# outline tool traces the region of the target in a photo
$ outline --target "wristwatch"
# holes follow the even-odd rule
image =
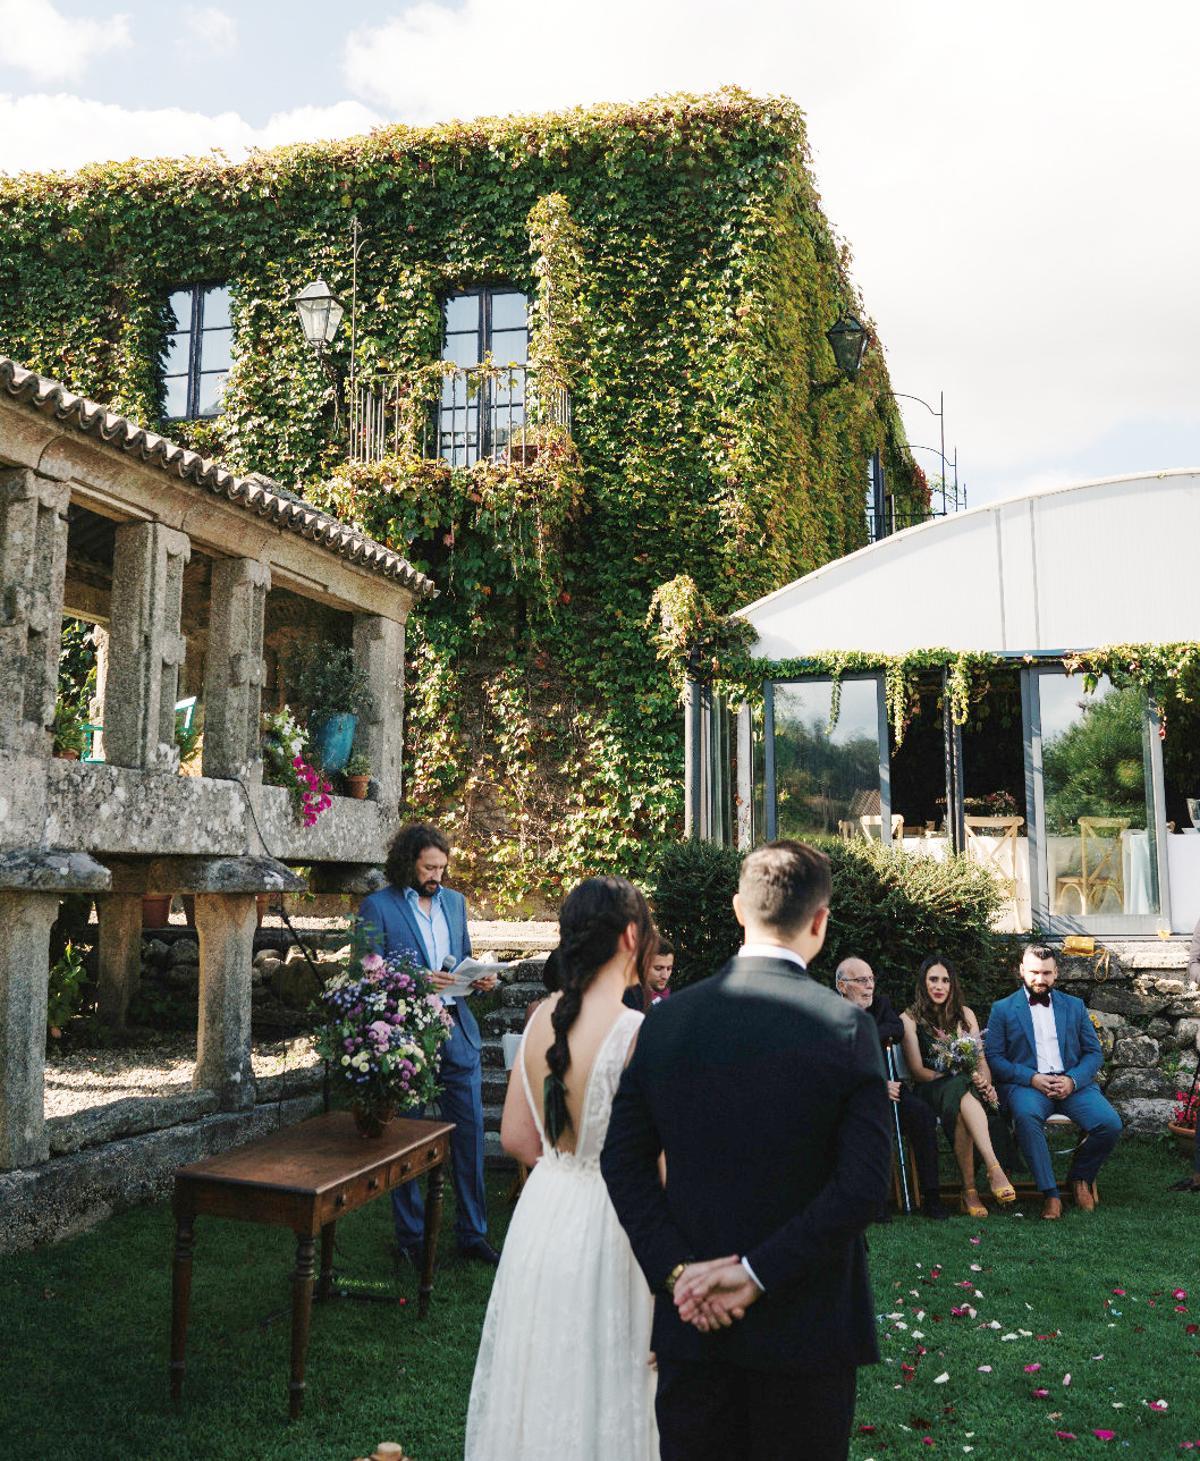
[[[668,1294],[673,1295],[676,1283],[687,1267],[687,1263],[678,1263],[670,1272],[664,1281],[664,1288]]]

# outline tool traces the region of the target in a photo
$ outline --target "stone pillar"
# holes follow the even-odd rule
[[[353,641],[356,660],[366,673],[369,684],[369,701],[360,720],[354,747],[369,756],[372,778],[371,795],[391,811],[395,809],[402,795],[402,758],[404,647],[404,623],[378,616],[360,615],[354,619]]]
[[[204,776],[261,782],[260,729],[262,684],[264,679],[263,640],[265,606],[271,580],[268,566],[250,559],[222,559],[213,564],[204,697],[205,712],[202,763]]]
[[[158,522],[125,523],[116,530],[111,613],[108,674],[104,692],[106,757],[115,766],[173,771],[179,762],[174,740],[174,708],[186,642],[180,632],[183,571],[191,552],[187,536]]]
[[[97,900],[99,925],[98,966],[98,1007],[101,1018],[113,1027],[124,1028],[129,1004],[140,983],[142,952],[142,899],[140,894],[112,893]]]
[[[251,1060],[251,979],[254,935],[258,923],[255,893],[197,893],[195,915],[200,947],[200,1000],[197,1057],[192,1087],[216,1091],[223,1110],[245,1109],[254,1105],[255,1091]]]
[[[41,477],[29,469],[0,470],[0,747],[48,756],[56,700],[67,542],[68,485]]]
[[[0,855],[0,1171],[40,1163],[49,1157],[44,1125],[44,1081],[50,934],[64,892],[102,892],[109,886],[110,873],[85,853],[27,847]]]

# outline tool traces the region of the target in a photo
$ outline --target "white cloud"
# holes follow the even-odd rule
[[[179,45],[183,47],[195,44],[213,55],[228,56],[236,50],[238,42],[237,22],[231,15],[215,6],[187,6],[183,13],[184,36],[180,38]]]
[[[129,18],[123,14],[115,14],[103,19],[64,16],[49,0],[0,0],[0,65],[24,71],[35,84],[43,85],[78,81],[93,61],[107,52],[130,43]]]
[[[791,95],[806,111],[825,209],[856,251],[855,275],[886,344],[894,386],[932,400],[945,388],[948,436],[980,501],[1051,469],[1069,474],[1097,446],[1123,421],[1157,417],[1170,424],[1171,451],[1186,437],[1200,461],[1200,409],[1195,390],[1200,322],[1194,239],[1200,234],[1200,194],[1191,185],[1200,134],[1195,114],[1193,60],[1200,46],[1200,7],[1187,0],[1144,0],[1133,13],[1123,0],[1011,0],[1003,7],[961,4],[961,0],[738,0],[524,0],[517,16],[492,0],[422,1],[394,19],[350,34],[342,70],[351,91],[408,122],[540,109],[736,83],[758,93]],[[916,405],[905,411],[914,441],[933,442],[936,424]]]
[[[236,160],[255,147],[269,147],[298,141],[337,138],[364,133],[380,123],[381,118],[358,101],[345,101],[326,107],[303,107],[273,115],[257,129],[233,111],[212,115],[176,108],[134,110],[70,95],[35,94],[19,97],[0,94],[0,172],[71,170],[91,162],[128,158],[196,155],[219,149]]]

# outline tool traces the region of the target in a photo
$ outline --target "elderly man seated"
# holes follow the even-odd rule
[[[888,1088],[890,1099],[898,1105],[902,1128],[912,1149],[921,1187],[921,1212],[930,1219],[946,1219],[950,1214],[940,1201],[937,1141],[937,1119],[931,1108],[914,1097],[901,1080],[888,1080]],[[876,991],[874,972],[864,959],[851,957],[843,960],[836,970],[835,983],[839,994],[870,1014],[876,1023],[881,1046],[900,1045],[904,1027],[886,995]]]

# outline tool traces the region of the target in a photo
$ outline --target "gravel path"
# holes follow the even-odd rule
[[[63,1116],[131,1097],[159,1097],[183,1094],[189,1089],[195,1062],[195,1037],[179,1031],[154,1035],[119,1046],[48,1053],[45,1076],[45,1117]],[[260,1078],[317,1064],[310,1035],[285,1040],[255,1041],[251,1059],[255,1076]]]

